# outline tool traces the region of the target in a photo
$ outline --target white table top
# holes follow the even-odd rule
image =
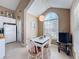
[[[40,47],[45,45],[49,39],[49,37],[44,37],[42,38],[39,37],[35,38],[30,39],[37,44],[39,47],[40,45]]]
[[[31,39],[32,41],[37,42],[42,44],[50,39],[48,38],[50,37],[44,37],[42,38],[39,37]]]

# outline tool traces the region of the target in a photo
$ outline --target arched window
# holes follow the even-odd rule
[[[47,34],[52,36],[54,40],[55,39],[58,39],[58,15],[55,13],[51,12],[49,13],[45,16],[44,23],[44,32],[43,30],[44,34],[44,35],[48,35]]]

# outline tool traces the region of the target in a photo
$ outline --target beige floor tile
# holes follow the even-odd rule
[[[4,59],[27,59],[27,54],[26,47],[23,47],[19,44],[21,43],[18,43],[14,42],[16,43],[11,43],[6,45],[6,58]],[[44,59],[74,59],[72,57],[68,56],[64,53],[63,52],[59,53],[58,54],[57,46],[56,45],[52,45],[49,52],[48,53],[50,54],[46,54],[46,52],[44,55]],[[50,55],[50,58],[47,56]]]

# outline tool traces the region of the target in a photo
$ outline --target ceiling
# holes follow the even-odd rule
[[[12,10],[16,10],[17,7],[20,1],[21,0],[0,0],[0,6],[2,6]]]
[[[28,10],[28,14],[29,13],[35,16],[39,16],[40,15],[49,8],[51,7],[60,8],[70,9],[72,4],[73,0],[35,0],[32,4]]]

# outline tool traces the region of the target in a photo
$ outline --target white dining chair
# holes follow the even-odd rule
[[[34,43],[35,42],[29,41],[27,45],[27,47],[28,59],[32,59],[29,57],[36,57],[33,59],[37,59],[40,58],[41,54],[41,50],[40,52],[38,48]]]

